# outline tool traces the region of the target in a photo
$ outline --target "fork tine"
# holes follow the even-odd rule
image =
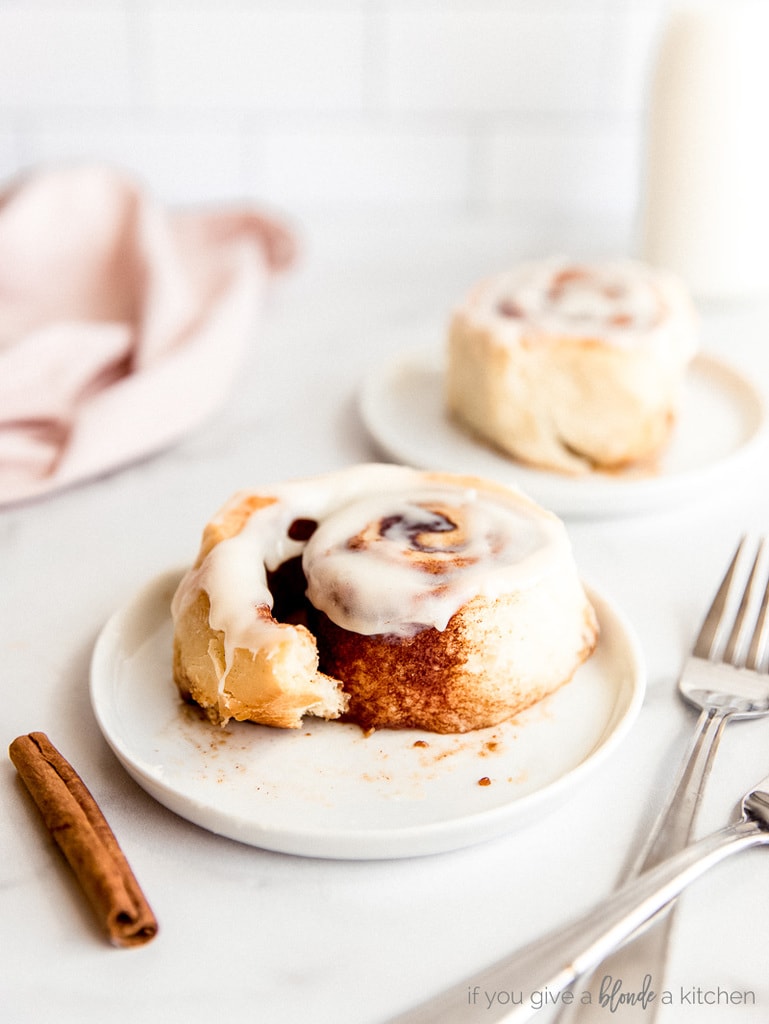
[[[746,659],[746,667],[754,670],[758,670],[766,643],[769,636],[769,576],[765,585],[760,608]]]
[[[695,642],[692,653],[697,657],[709,658],[714,648],[721,622],[731,589],[739,560],[747,538],[743,536],[703,622],[700,632]]]
[[[731,632],[729,636],[723,656],[724,661],[735,666],[740,666],[740,645],[745,625],[745,619],[755,591],[759,565],[761,559],[763,544],[760,544],[753,563],[748,580],[744,589]]]

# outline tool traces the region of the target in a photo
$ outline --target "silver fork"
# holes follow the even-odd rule
[[[650,869],[685,847],[690,841],[701,799],[725,725],[732,720],[760,717],[769,713],[769,675],[765,658],[769,626],[769,579],[761,589],[760,581],[765,571],[764,559],[765,541],[760,541],[742,592],[738,586],[744,578],[747,540],[743,537],[706,615],[690,656],[685,661],[677,687],[684,700],[701,710],[697,726],[674,787],[645,844],[624,878],[628,880]],[[605,1019],[598,996],[612,984],[621,982],[623,989],[639,990],[648,974],[657,990],[661,989],[673,918],[670,908],[663,908],[621,949],[604,962],[585,988],[593,989],[593,1003],[567,1003],[556,1018],[558,1024],[578,1021],[582,1024]],[[657,1007],[628,1004],[616,1016],[624,1022],[638,1020],[652,1024]]]
[[[766,665],[769,634],[769,579],[760,592],[764,543],[760,543],[745,587],[736,595],[747,540],[743,537],[715,597],[680,676],[679,690],[684,700],[701,709],[696,731],[672,792],[641,853],[628,872],[621,890],[592,913],[522,952],[505,959],[389,1022],[395,1024],[456,1024],[476,1019],[470,1002],[475,992],[511,989],[557,993],[583,976],[582,990],[589,988],[587,973],[594,972],[593,1004],[563,1003],[557,1021],[606,1021],[607,1011],[597,979],[620,979],[624,991],[642,992],[644,975],[652,975],[652,988],[660,992],[674,903],[682,885],[664,889],[662,878],[669,879],[679,864],[705,863],[699,851],[707,851],[708,865],[713,843],[721,844],[731,834],[736,845],[769,842],[769,777],[742,804],[748,818],[731,829],[715,833],[689,847],[694,820],[724,726],[733,719],[757,717],[769,713],[769,672]],[[641,1001],[624,1005],[611,1018],[623,1022],[636,1019],[651,1024],[660,1003]],[[500,1005],[483,1014],[487,1021],[527,1022],[539,1013],[531,1004],[514,1009]],[[639,970],[642,977],[630,977],[628,969]]]
[[[769,844],[769,776],[753,787],[742,799],[740,818],[704,837],[624,886],[583,916],[541,938],[523,950],[497,961],[422,1003],[390,1019],[387,1024],[472,1024],[480,1019],[489,1024],[524,1024],[534,1018],[544,1006],[552,1006],[563,991],[604,959],[607,954],[635,932],[662,907],[671,904],[686,887],[701,877],[703,873],[738,851]],[[640,1005],[654,1008],[656,994],[650,988]],[[604,1022],[613,1008],[603,1003]]]

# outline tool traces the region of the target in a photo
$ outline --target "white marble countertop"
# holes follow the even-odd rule
[[[692,501],[641,516],[567,522],[580,570],[620,606],[637,631],[647,663],[648,691],[640,715],[620,749],[581,784],[566,804],[507,836],[459,851],[413,859],[356,862],[305,858],[262,851],[209,833],[162,808],[128,777],[101,736],[88,700],[89,662],[94,641],[107,617],[151,577],[194,556],[202,524],[230,493],[240,487],[322,471],[378,457],[358,418],[355,388],[369,368],[402,348],[402,339],[417,323],[441,324],[450,305],[476,277],[548,242],[545,234],[512,243],[504,226],[471,222],[438,226],[388,220],[362,225],[329,221],[308,230],[303,261],[273,292],[259,337],[227,408],[177,447],[122,471],[34,503],[0,511],[3,699],[3,744],[29,731],[43,730],[82,774],[112,825],[160,921],[161,934],[145,948],[120,952],[104,943],[72,878],[45,834],[8,758],[0,769],[0,1017],[10,1023],[155,1021],[190,1024],[211,1020],[268,1024],[375,1024],[571,918],[607,893],[657,810],[696,719],[675,695],[675,677],[705,608],[742,531],[763,531],[769,522],[769,479],[765,454],[727,486]],[[769,856],[757,850],[719,866],[681,899],[665,985],[676,997],[658,1020],[756,1024],[769,1016],[769,984],[765,963],[769,934]],[[769,718],[728,728],[698,825],[699,833],[727,821],[745,790],[769,770]],[[762,385],[769,380],[769,311],[758,306],[705,313],[704,344]],[[703,1006],[687,1002],[695,989],[755,993],[755,1005]],[[564,250],[571,241],[562,226],[550,230],[550,241]],[[485,1019],[482,1004],[467,1021]]]

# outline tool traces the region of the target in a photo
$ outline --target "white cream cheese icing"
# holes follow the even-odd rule
[[[473,319],[493,325],[497,338],[509,345],[536,335],[594,339],[608,345],[628,349],[644,346],[663,350],[672,345],[677,358],[690,357],[696,349],[696,323],[690,298],[679,281],[674,276],[638,261],[616,260],[584,264],[555,259],[525,262],[480,284],[474,294],[469,310]],[[682,353],[681,338],[686,339]]]
[[[478,594],[490,598],[534,585],[548,572],[575,571],[563,523],[516,491],[391,465],[369,464],[265,488],[261,493],[275,500],[253,511],[238,534],[216,544],[200,565],[186,574],[175,595],[172,608],[174,619],[202,590],[210,596],[210,627],[223,633],[227,665],[235,648],[257,650],[279,643],[282,628],[265,611],[274,605],[267,574],[289,559],[301,555],[309,601],[341,627],[364,635],[387,634],[406,637],[431,626],[441,630],[461,607]],[[306,540],[291,539],[292,525],[299,519],[318,525]],[[219,514],[223,517],[245,498],[237,494]]]

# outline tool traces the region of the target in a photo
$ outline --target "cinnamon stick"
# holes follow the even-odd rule
[[[157,922],[114,835],[94,799],[77,773],[41,731],[15,738],[9,747],[9,755],[38,808],[48,830],[61,849],[113,945],[124,947],[141,945],[153,939],[158,929]]]

